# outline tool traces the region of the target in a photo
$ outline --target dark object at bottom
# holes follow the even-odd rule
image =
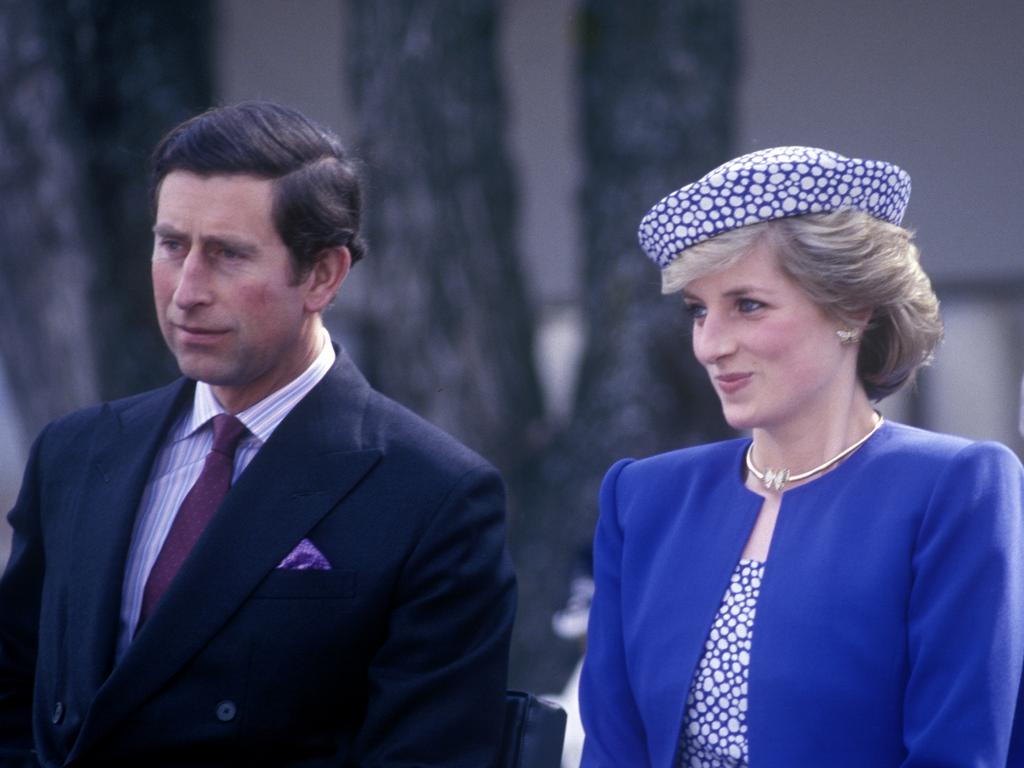
[[[505,720],[500,761],[498,768],[560,768],[567,716],[565,712],[556,704],[540,699],[532,694],[519,691],[508,691],[506,695]]]

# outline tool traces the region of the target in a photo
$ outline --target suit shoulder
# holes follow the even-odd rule
[[[968,462],[994,463],[1020,467],[1020,461],[1008,447],[995,441],[976,441],[960,436],[931,431],[894,422],[887,422],[881,436],[878,456],[886,460],[920,465],[947,466],[951,463]]]
[[[661,501],[692,496],[707,497],[732,488],[739,480],[744,452],[750,441],[747,437],[679,449],[637,460],[624,459],[614,465],[606,474],[602,487],[602,495],[606,498],[632,499],[638,503],[662,506]]]
[[[68,413],[56,418],[44,427],[37,438],[37,442],[56,445],[77,444],[80,439],[85,439],[109,414],[113,414],[119,418],[155,401],[177,397],[186,383],[183,378],[162,387],[122,398],[103,402],[85,407]]]
[[[660,476],[677,476],[732,466],[750,441],[746,438],[733,439],[683,448],[636,460],[627,460],[621,471],[624,479],[643,481]]]
[[[119,414],[128,413],[140,406],[148,403],[155,399],[161,399],[167,397],[175,397],[187,382],[183,379],[179,379],[173,382],[158,388],[127,396],[90,405],[70,412],[53,419],[47,426],[57,430],[73,428],[79,425],[93,422],[102,415],[104,411],[109,410]]]
[[[387,456],[449,476],[460,476],[474,469],[496,471],[488,461],[445,431],[397,402],[374,390],[371,392],[368,413],[372,416],[365,425],[372,441],[380,444]]]

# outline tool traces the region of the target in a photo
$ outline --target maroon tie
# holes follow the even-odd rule
[[[153,609],[171,582],[194,545],[227,494],[233,474],[234,455],[241,438],[248,430],[236,417],[226,414],[218,414],[212,418],[214,436],[211,451],[207,456],[201,473],[181,504],[145,585],[138,627],[149,617]]]

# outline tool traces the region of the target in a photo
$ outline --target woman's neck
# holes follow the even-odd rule
[[[830,409],[825,413],[805,412],[801,417],[753,429],[753,462],[763,473],[767,468],[788,469],[792,476],[808,471],[828,461],[865,436],[875,427],[877,416],[863,391],[851,399],[850,407]],[[760,482],[749,476],[747,485],[753,489]],[[800,483],[788,483],[789,489]]]

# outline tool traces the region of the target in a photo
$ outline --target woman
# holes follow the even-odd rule
[[[728,424],[752,436],[614,465],[605,478],[594,548],[595,592],[581,690],[585,766],[857,766],[996,766],[1024,764],[1024,726],[1015,727],[1024,651],[1024,472],[1014,454],[996,443],[974,443],[885,421],[872,405],[911,381],[942,337],[937,303],[909,232],[899,227],[910,192],[910,176],[889,163],[853,159],[815,148],[781,147],[739,157],[660,201],[639,226],[641,245],[661,268],[664,292],[680,291],[693,324],[693,348],[718,393]]]

